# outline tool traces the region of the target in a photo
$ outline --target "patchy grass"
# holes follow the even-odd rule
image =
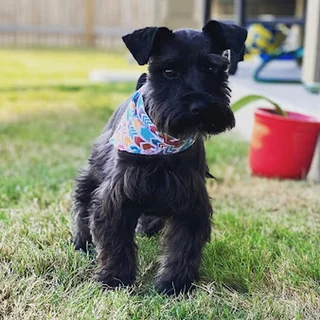
[[[112,111],[134,88],[133,84],[94,86],[86,84],[87,70],[108,64],[108,58],[125,66],[120,57],[92,51],[19,51],[2,50],[0,56],[5,72],[0,83],[0,229],[0,319],[319,319],[320,309],[320,213],[320,187],[307,182],[266,180],[250,177],[247,167],[247,144],[221,136],[207,141],[207,155],[212,173],[223,180],[218,183],[210,180],[208,187],[215,209],[212,239],[205,249],[201,269],[202,278],[197,291],[189,297],[167,298],[154,292],[152,280],[157,266],[154,258],[158,251],[158,239],[138,237],[140,273],[136,286],[131,290],[104,292],[90,279],[96,262],[91,257],[75,252],[70,244],[69,221],[73,180],[79,168],[86,163],[93,139],[100,133]],[[19,90],[14,89],[13,84],[19,84]],[[54,67],[48,63],[55,60]]]

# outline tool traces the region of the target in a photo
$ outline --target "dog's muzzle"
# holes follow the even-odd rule
[[[216,134],[228,130],[232,129],[235,125],[235,120],[234,115],[229,105],[229,100],[216,98],[211,96],[211,95],[199,93],[192,93],[194,94],[189,94],[183,97],[183,103],[188,110],[189,116],[193,118],[194,123],[203,131],[209,134]]]

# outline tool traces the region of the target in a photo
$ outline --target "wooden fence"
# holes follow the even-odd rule
[[[156,18],[161,10],[161,0],[0,0],[0,45],[40,45],[63,46],[94,46],[106,48],[118,48],[122,45],[121,36],[126,33],[140,27],[156,24]]]

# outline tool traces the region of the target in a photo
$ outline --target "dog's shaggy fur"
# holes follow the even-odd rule
[[[207,169],[203,138],[208,135],[217,134],[235,126],[235,120],[229,106],[229,91],[227,79],[228,60],[222,55],[226,49],[230,49],[232,54],[242,53],[246,35],[246,30],[235,26],[228,26],[215,21],[209,21],[201,32],[187,29],[178,30],[174,32],[164,27],[160,28],[153,27],[137,30],[122,39],[140,65],[149,63],[149,75],[143,74],[138,81],[137,87],[145,86],[144,94],[145,108],[151,119],[160,131],[178,138],[195,137],[195,142],[188,150],[172,155],[136,155],[117,150],[109,141],[127,107],[129,100],[123,103],[115,112],[103,132],[94,145],[88,168],[81,173],[77,181],[74,200],[73,231],[73,240],[76,248],[86,251],[91,242],[97,247],[99,265],[95,278],[106,287],[133,284],[136,278],[137,265],[136,258],[135,230],[152,235],[162,230],[162,254],[156,281],[156,290],[170,294],[176,294],[188,291],[199,277],[199,267],[202,248],[210,236],[210,220],[212,209],[205,185],[205,178],[210,175]]]

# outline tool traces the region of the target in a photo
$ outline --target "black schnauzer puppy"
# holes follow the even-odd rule
[[[94,146],[88,168],[78,177],[74,200],[73,239],[76,249],[86,250],[91,243],[95,244],[98,255],[99,266],[95,278],[106,287],[113,287],[133,284],[136,278],[137,264],[135,237],[135,230],[151,235],[162,229],[162,254],[156,281],[156,289],[167,294],[175,294],[188,291],[199,278],[199,267],[203,245],[210,239],[212,210],[204,179],[210,176],[205,159],[204,138],[235,127],[235,118],[229,106],[228,70],[229,62],[223,55],[226,50],[237,55],[242,52],[247,34],[246,30],[236,26],[210,21],[199,31],[188,29],[172,31],[165,27],[149,27],[137,30],[122,38],[139,65],[149,64],[149,73],[140,78],[137,85],[138,91],[117,109]]]

